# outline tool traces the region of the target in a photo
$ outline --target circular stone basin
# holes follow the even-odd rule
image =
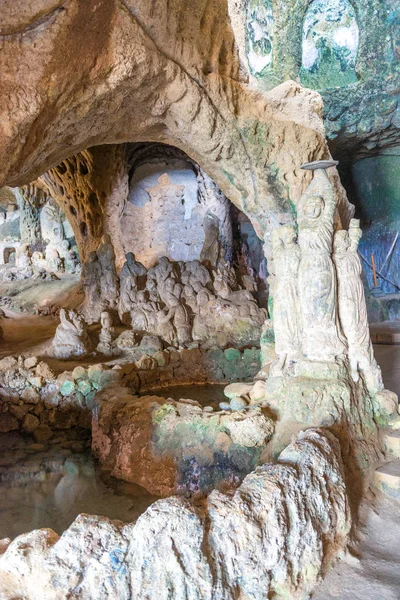
[[[171,398],[176,401],[183,399],[190,399],[196,401],[203,407],[208,406],[212,406],[215,410],[219,410],[219,403],[227,400],[224,393],[227,383],[222,384],[203,384],[179,385],[157,388],[139,394],[141,397],[150,395],[165,398]]]

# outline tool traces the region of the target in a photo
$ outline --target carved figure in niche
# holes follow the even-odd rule
[[[28,244],[22,244],[18,249],[16,255],[16,266],[19,272],[26,277],[33,276],[32,262],[30,254],[30,248]]]
[[[301,251],[301,258],[299,268],[299,293],[303,327],[302,340],[302,346],[305,357],[311,360],[334,361],[336,357],[345,353],[345,347],[338,320],[336,301],[336,276],[332,260],[333,224],[335,208],[335,200],[334,191],[325,170],[310,163],[312,169],[316,168],[313,180],[301,198],[298,211],[299,218],[298,222],[299,232],[298,238]],[[333,161],[327,166],[333,166]]]
[[[130,319],[130,313],[134,306],[136,297],[136,293],[140,287],[143,287],[147,271],[145,267],[138,261],[137,262],[135,256],[131,251],[125,255],[126,259],[120,274],[120,286],[119,313],[120,318],[123,323],[128,324]]]
[[[50,244],[46,248],[45,255],[48,267],[51,271],[56,273],[59,272],[64,272],[64,263],[59,254],[57,248]]]
[[[218,267],[221,256],[221,246],[220,237],[219,220],[217,216],[208,210],[203,220],[203,227],[205,238],[200,256],[200,260],[207,263],[216,269]]]
[[[117,307],[118,299],[118,289],[119,285],[115,263],[115,255],[110,236],[106,234],[102,238],[101,243],[97,251],[97,255],[101,268],[102,275],[101,290],[101,294],[104,305],[113,309]]]
[[[60,323],[57,328],[52,344],[51,350],[53,355],[58,358],[67,359],[73,356],[84,356],[89,350],[89,342],[86,330],[86,324],[82,316],[74,310],[66,311],[63,307],[60,311]]]
[[[358,245],[362,235],[358,220],[351,219],[349,231],[341,230],[336,232],[334,238],[334,252],[333,256],[337,272],[338,282],[338,299],[340,323],[347,340],[351,375],[354,381],[358,381],[360,371],[363,375],[367,386],[372,393],[383,390],[381,371],[374,357],[373,349],[370,337],[364,289],[361,277],[362,267],[358,252]]]
[[[82,281],[85,292],[85,313],[89,323],[96,322],[99,311],[100,309],[100,314],[104,308],[101,296],[101,285],[102,269],[95,250],[89,253],[88,261],[82,266]]]
[[[301,348],[300,321],[298,287],[298,272],[300,260],[300,249],[296,242],[296,232],[294,226],[286,225],[274,230],[272,237],[274,262],[276,274],[273,293],[274,302],[273,319],[275,338],[275,351],[279,360],[272,366],[272,374],[277,375],[281,373],[286,361],[299,357]]]
[[[72,274],[76,273],[80,271],[80,262],[75,252],[71,248],[70,242],[66,239],[61,242],[60,249],[60,253],[61,257],[64,261],[65,271]]]
[[[145,188],[145,190],[149,195],[151,201],[157,203],[159,207],[163,206],[165,202],[171,201],[176,202],[177,199],[183,199],[185,186],[183,185],[177,185],[172,183],[167,173],[165,173],[158,178],[158,184],[150,188]]]
[[[99,342],[97,346],[97,351],[107,356],[111,356],[115,353],[113,349],[112,345],[115,335],[115,329],[113,326],[113,322],[112,315],[107,311],[103,311],[100,316],[101,330],[99,337]]]
[[[153,334],[157,328],[157,317],[158,307],[156,303],[149,300],[147,291],[139,291],[136,295],[136,300],[130,314],[131,318],[131,326],[133,331],[146,331]]]

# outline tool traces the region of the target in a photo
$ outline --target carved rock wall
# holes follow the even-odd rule
[[[246,84],[247,74],[239,58],[226,0],[193,2],[163,0],[158,3],[102,0],[82,3],[72,0],[67,8],[57,0],[27,5],[19,1],[5,6],[0,32],[2,36],[1,71],[7,75],[0,97],[0,114],[3,125],[0,138],[1,181],[13,185],[27,183],[64,159],[92,146],[130,141],[158,141],[180,147],[208,173],[231,201],[247,214],[260,234],[268,227],[272,214],[291,219],[291,203],[296,204],[310,177],[299,170],[300,163],[329,156],[321,120],[322,106],[320,96],[290,81],[264,95]],[[94,189],[97,198],[86,198],[73,229],[78,241],[87,235],[86,250],[92,250],[104,202]],[[348,221],[348,204],[337,176],[334,171],[332,175],[342,220]]]

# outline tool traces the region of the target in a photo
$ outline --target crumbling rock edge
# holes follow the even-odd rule
[[[309,429],[300,433],[296,440],[282,452],[277,463],[261,466],[247,476],[237,490],[226,495],[214,490],[202,504],[194,505],[177,496],[155,502],[135,523],[127,524],[101,517],[81,514],[60,537],[50,529],[37,530],[20,536],[13,541],[0,541],[0,600],[9,600],[22,597],[26,600],[94,599],[199,600],[217,600],[281,598],[306,599],[337,553],[345,545],[351,524],[350,510],[346,490],[339,441],[326,429]]]

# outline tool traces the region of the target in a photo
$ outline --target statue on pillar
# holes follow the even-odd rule
[[[296,241],[297,234],[295,228],[290,225],[285,225],[274,230],[272,236],[274,262],[276,273],[273,292],[274,303],[273,312],[273,322],[275,337],[275,349],[278,359],[272,366],[272,371],[274,375],[280,374],[286,362],[292,358],[299,358],[301,349],[301,340],[299,302],[298,283],[298,272],[300,261],[300,249]]]
[[[338,301],[340,322],[348,343],[348,351],[351,375],[355,383],[359,378],[359,372],[363,375],[367,388],[374,393],[381,391],[383,387],[381,372],[379,367],[375,360],[370,336],[363,282],[361,278],[362,267],[358,252],[358,245],[362,235],[358,220],[351,219],[349,231],[341,230],[336,232],[334,238],[334,252],[333,257],[337,272],[338,284]]]

